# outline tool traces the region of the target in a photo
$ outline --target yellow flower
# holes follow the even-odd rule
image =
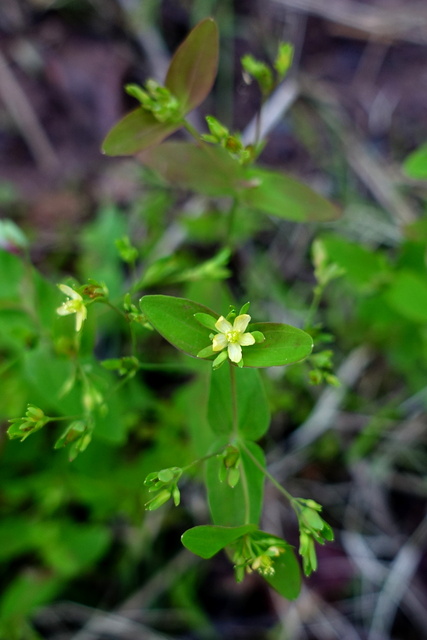
[[[57,287],[70,298],[60,306],[56,311],[59,315],[63,316],[72,314],[76,314],[76,327],[75,325],[76,333],[80,331],[87,316],[87,310],[83,300],[82,296],[70,287],[64,284],[61,284]]]
[[[242,314],[235,318],[233,325],[222,316],[215,322],[215,327],[219,333],[213,337],[212,350],[216,352],[227,348],[228,352],[228,356],[231,361],[238,364],[242,359],[242,346],[249,346],[255,344],[255,337],[250,333],[244,333],[252,317],[247,314]]]

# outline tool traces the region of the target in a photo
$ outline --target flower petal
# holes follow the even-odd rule
[[[251,316],[247,314],[244,314],[237,316],[234,321],[233,328],[236,332],[243,333],[246,329],[251,319]]]
[[[227,345],[227,341],[226,337],[223,332],[214,336],[212,346],[213,351],[220,351],[226,347]]]
[[[239,344],[243,346],[249,346],[254,344],[255,343],[255,339],[252,335],[251,333],[245,333],[240,336],[239,340]]]
[[[80,310],[76,312],[76,325],[75,327],[77,333],[81,330],[83,322],[84,322],[87,316],[87,310],[85,306],[83,306]]]
[[[231,324],[227,319],[222,316],[221,315],[217,321],[216,320],[215,326],[218,331],[223,334],[233,330],[233,326]]]
[[[58,286],[59,288],[64,294],[73,299],[77,299],[82,300],[82,296],[79,294],[73,289],[67,285],[63,284],[59,284]]]
[[[232,362],[237,363],[242,359],[242,350],[240,345],[236,343],[229,343],[228,346],[228,354],[229,358]]]
[[[73,313],[75,313],[75,311],[74,309],[70,309],[69,305],[66,303],[64,303],[64,304],[57,308],[56,311],[57,314],[63,316],[69,315]]]

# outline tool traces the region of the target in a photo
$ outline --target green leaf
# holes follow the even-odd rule
[[[265,337],[265,341],[261,343],[257,343],[248,347],[242,347],[243,357],[245,367],[265,367],[287,365],[301,361],[311,353],[313,346],[313,340],[309,334],[299,329],[289,325],[274,323],[257,323],[249,325],[248,331],[259,331],[263,333]]]
[[[202,103],[209,93],[213,85],[217,71],[219,51],[219,41],[217,25],[212,18],[207,18],[194,27],[187,37],[174,54],[166,78],[165,85],[180,102],[185,114]]]
[[[104,140],[102,147],[102,152],[107,155],[111,156],[130,155],[154,145],[158,145],[164,139],[182,126],[182,123],[164,123],[160,122],[150,113],[139,107],[128,114],[111,129]]]
[[[39,542],[40,551],[46,563],[65,578],[80,574],[92,565],[106,552],[111,540],[111,533],[107,528],[100,525],[57,521],[46,527],[44,533]]]
[[[7,626],[21,617],[23,618],[29,615],[33,609],[53,599],[60,589],[63,583],[61,579],[43,569],[38,569],[30,567],[21,571],[3,591],[0,603],[0,618],[1,624]]]
[[[196,313],[195,316],[196,320],[203,326],[211,330],[217,331],[216,330],[215,323],[216,321],[214,317],[208,314],[198,313]]]
[[[326,221],[337,219],[340,214],[339,210],[329,201],[304,184],[289,176],[284,174],[263,169],[246,169],[246,179],[255,185],[245,189],[242,195],[242,202],[251,207],[280,218],[297,222]]]
[[[289,546],[281,555],[274,560],[274,575],[263,576],[266,581],[281,595],[289,600],[293,600],[297,598],[301,589],[301,574],[299,564],[295,556],[293,549]]]
[[[239,467],[241,476],[239,482],[235,488],[231,488],[226,482],[219,482],[219,475],[220,467],[223,463],[221,458],[215,457],[208,460],[206,466],[206,481],[209,505],[214,524],[231,527],[243,525],[248,522],[257,524],[260,518],[263,498],[264,475],[238,443],[234,443],[239,449],[241,457],[241,462]],[[245,445],[262,466],[265,467],[265,458],[262,449],[252,442],[247,441]],[[227,444],[229,438],[225,437],[215,443],[211,450],[215,451]]]
[[[215,312],[202,305],[186,299],[170,296],[155,295],[141,297],[140,306],[147,319],[158,332],[175,347],[194,357],[211,345],[210,330],[202,326],[195,318],[195,313],[204,313],[210,315],[217,321],[218,316]],[[258,323],[249,326],[249,330],[260,331],[265,335],[265,341],[243,348],[244,367],[261,367],[278,366],[292,364],[301,360],[308,356],[311,352],[313,344],[311,336],[305,332],[289,325],[272,323]]]
[[[258,440],[265,434],[268,429],[270,421],[270,412],[264,389],[259,372],[255,369],[234,369],[236,387],[238,431],[241,436],[250,440]],[[231,392],[230,367],[225,366],[215,371],[212,371],[209,401],[208,406],[208,419],[213,432],[219,435],[233,433],[233,409]]]
[[[403,165],[404,172],[409,176],[416,179],[427,179],[427,143],[421,146],[407,157]]]
[[[250,524],[237,527],[228,527],[207,525],[197,526],[188,530],[182,535],[181,540],[184,546],[193,553],[205,559],[211,558],[222,549],[234,542],[239,538],[246,534],[254,531],[257,529],[256,525]]]
[[[17,302],[22,302],[21,289],[21,282],[24,276],[25,268],[22,260],[13,254],[3,250],[0,247],[0,273],[7,274],[7,277],[0,278],[0,301]]]
[[[386,293],[386,299],[389,305],[401,315],[411,321],[424,324],[427,320],[427,284],[425,278],[409,270],[405,270],[397,274],[395,280]]]
[[[18,556],[33,551],[36,544],[36,540],[38,532],[37,528],[31,520],[23,516],[9,517],[3,517],[0,523],[0,562],[9,561]]]
[[[367,248],[355,243],[349,241],[336,235],[330,234],[321,237],[324,248],[330,261],[336,264],[345,270],[343,277],[358,289],[363,292],[368,292],[375,289],[387,279],[389,269],[383,253],[371,251]]]
[[[211,345],[210,330],[201,325],[195,318],[195,313],[203,313],[212,316],[216,321],[219,317],[207,307],[186,299],[176,297],[159,295],[151,295],[141,298],[140,303],[141,309],[156,330],[175,347],[194,357],[202,350]]]
[[[189,190],[209,196],[235,196],[245,180],[245,176],[241,166],[225,149],[204,144],[195,145],[194,143],[178,142],[168,142],[159,147],[148,149],[143,153],[138,155],[141,162],[157,173],[170,184],[180,188]]]

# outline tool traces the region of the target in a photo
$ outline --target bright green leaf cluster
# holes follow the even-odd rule
[[[90,428],[87,422],[81,420],[77,420],[70,423],[56,442],[54,446],[55,449],[59,449],[71,444],[68,456],[69,460],[72,461],[76,458],[78,454],[84,452],[92,440],[92,436],[93,428]]]
[[[290,43],[280,43],[277,54],[272,67],[256,58],[250,54],[247,54],[241,58],[241,62],[244,72],[249,76],[255,79],[258,84],[264,98],[271,94],[277,85],[285,76],[292,64],[294,48]],[[273,73],[273,67],[276,73]]]
[[[155,492],[159,492],[153,498],[146,503],[145,508],[150,511],[156,510],[168,501],[172,496],[175,506],[178,506],[180,502],[180,493],[177,484],[183,472],[182,468],[172,467],[157,472],[153,472],[148,475],[144,481],[144,485],[147,486],[150,493]]]
[[[217,144],[227,150],[233,158],[239,161],[239,163],[244,164],[251,161],[254,156],[254,150],[252,145],[244,146],[240,138],[239,134],[230,134],[229,129],[220,123],[217,119],[212,116],[206,116],[206,120],[210,133],[211,134],[204,134],[200,137],[206,142]]]
[[[257,572],[280,594],[289,599],[294,599],[298,596],[301,586],[300,571],[292,547],[281,538],[260,530],[253,523],[234,527],[204,525],[195,527],[185,532],[182,537],[182,542],[184,546],[197,555],[206,559],[210,558],[223,549],[229,549],[235,568],[236,579],[239,583],[247,573]]]
[[[233,553],[232,558],[234,565],[236,579],[237,583],[242,581],[246,573],[251,573],[255,570],[263,576],[273,576],[275,573],[274,561],[290,547],[283,539],[258,531],[247,534],[237,539],[233,545]]]
[[[120,376],[125,376],[130,379],[135,376],[140,367],[140,363],[138,359],[134,356],[125,356],[121,358],[108,359],[101,362],[103,367],[109,370],[116,370]]]
[[[134,322],[143,326],[148,329],[152,329],[144,313],[132,302],[130,293],[127,293],[124,297],[123,307],[127,318],[129,322]]]
[[[127,85],[125,89],[128,94],[134,97],[140,102],[143,109],[152,113],[155,119],[162,123],[178,123],[182,118],[182,110],[179,102],[169,89],[160,85],[154,79],[149,79],[145,86],[145,90],[136,84]]]
[[[292,64],[294,52],[294,48],[292,44],[283,42],[279,44],[278,52],[276,58],[274,62],[274,66],[281,80],[286,75]]]
[[[322,506],[311,499],[306,499],[298,498],[293,500],[293,505],[298,517],[300,536],[300,543],[299,552],[303,559],[303,567],[305,575],[308,576],[317,569],[317,559],[315,547],[315,542],[323,545],[327,541],[333,541],[334,537],[333,530],[319,514],[322,510]]]
[[[345,270],[335,262],[331,261],[325,244],[321,239],[317,239],[313,242],[312,249],[312,255],[313,263],[315,268],[314,273],[320,288],[322,289],[333,280],[336,279],[345,274]]]
[[[220,454],[221,465],[219,468],[218,478],[221,483],[226,481],[229,487],[234,489],[240,479],[240,469],[241,457],[239,449],[233,445],[228,445],[222,454]]]
[[[25,416],[18,418],[8,420],[11,424],[7,431],[8,435],[11,439],[20,438],[22,443],[28,436],[44,427],[49,422],[53,419],[45,415],[42,409],[31,404],[28,404]]]
[[[274,88],[274,77],[271,68],[265,63],[256,59],[252,54],[247,54],[241,58],[241,62],[244,72],[256,80],[263,95],[268,96]]]
[[[139,252],[137,248],[132,245],[128,236],[124,236],[115,240],[115,244],[123,261],[129,264],[134,264],[139,256]]]
[[[325,350],[309,355],[308,362],[313,368],[309,373],[310,384],[318,385],[324,382],[335,387],[339,387],[341,383],[337,377],[333,373],[333,365],[332,361],[333,353],[331,350]]]

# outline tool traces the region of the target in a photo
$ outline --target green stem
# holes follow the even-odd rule
[[[285,496],[290,503],[293,509],[295,510],[295,505],[294,507],[295,500],[293,496],[285,489],[281,485],[256,458],[251,452],[245,445],[241,440],[240,445],[245,451],[255,465],[270,481],[278,490],[281,494]]]
[[[126,314],[108,300],[107,299],[100,301],[102,302],[107,306],[117,313],[122,318],[126,320],[127,320],[127,318]]]
[[[320,302],[323,294],[323,287],[315,286],[313,299],[308,312],[305,324],[305,330],[309,329],[312,325],[313,320],[316,313],[319,307]]]
[[[238,198],[234,197],[230,208],[227,215],[226,235],[225,242],[225,246],[231,246],[232,235],[235,224],[236,213],[238,208]]]
[[[229,360],[230,374],[230,387],[232,407],[232,413],[233,433],[234,437],[238,437],[238,419],[237,396],[236,384],[235,373],[235,369]]]
[[[200,134],[194,126],[192,125],[186,120],[184,120],[183,123],[184,128],[189,132],[192,137],[194,137],[197,142],[200,142]]]
[[[235,371],[235,367],[229,361],[230,373],[230,387],[232,407],[233,434],[234,438],[239,439],[238,426],[238,414],[237,395]],[[240,470],[240,476],[245,508],[245,520],[244,524],[250,524],[250,499],[248,482],[243,464],[242,464]]]
[[[70,420],[69,421],[83,418],[84,417],[81,413],[80,415],[71,416],[51,417],[47,417],[48,419],[46,423],[47,424],[50,422],[66,421]]]
[[[244,465],[241,465],[240,470],[240,477],[243,494],[244,499],[245,511],[245,519],[244,524],[250,524],[250,500],[248,483],[244,467]]]
[[[195,460],[189,464],[184,467],[182,467],[182,471],[183,473],[187,471],[189,469],[194,466],[202,463],[212,458],[213,457],[220,455],[228,446],[228,445],[229,444],[225,445],[215,452],[204,456]]]

